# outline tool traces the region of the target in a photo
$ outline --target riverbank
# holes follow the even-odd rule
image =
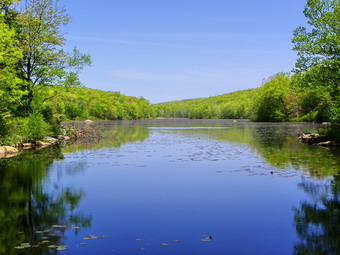
[[[71,124],[61,125],[61,135],[55,136],[47,136],[40,140],[35,141],[31,142],[21,141],[16,144],[13,144],[5,146],[0,146],[0,158],[11,158],[19,155],[22,151],[31,150],[40,150],[47,147],[52,146],[64,146],[73,143],[77,141],[86,143],[93,142],[101,137],[100,131],[90,126],[94,122],[90,120],[84,120],[86,121],[81,121]]]

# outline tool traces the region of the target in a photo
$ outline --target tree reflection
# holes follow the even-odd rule
[[[301,241],[294,248],[294,254],[340,254],[340,176],[336,175],[332,179],[321,182],[317,182],[305,180],[302,181],[299,186],[311,197],[311,201],[305,201],[301,203],[300,207],[294,209],[294,219],[296,227],[296,231]]]
[[[63,243],[64,232],[71,226],[84,227],[90,226],[91,222],[91,218],[83,215],[81,212],[75,212],[83,196],[82,192],[71,188],[53,189],[43,186],[43,180],[47,178],[49,165],[57,158],[63,158],[59,148],[52,148],[36,153],[29,152],[24,153],[14,160],[0,160],[0,185],[1,189],[0,196],[0,254],[16,254],[17,250],[14,248],[23,243],[28,243],[34,246],[23,250],[29,254],[47,254],[56,253],[55,249],[48,249],[49,244],[59,245]]]
[[[303,133],[304,129],[302,126],[287,125],[283,124],[262,124],[254,125],[241,126],[224,130],[215,130],[209,134],[213,139],[248,145],[256,154],[257,154],[263,158],[267,163],[274,167],[282,169],[293,169],[306,172],[315,177],[321,178],[325,176],[331,176],[339,170],[340,162],[340,149],[331,148],[331,149],[317,146],[313,146],[300,143],[296,140],[299,133]]]

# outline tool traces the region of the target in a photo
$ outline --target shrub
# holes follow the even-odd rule
[[[23,130],[23,134],[24,140],[31,141],[31,142],[39,140],[43,138],[47,135],[48,135],[48,125],[44,120],[43,115],[40,113],[31,113],[27,119],[24,122]]]

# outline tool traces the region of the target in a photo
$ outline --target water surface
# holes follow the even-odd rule
[[[304,132],[317,131],[320,126],[305,124],[268,124],[214,120],[202,121],[184,120],[102,122],[93,124],[91,128],[100,129],[106,135],[91,144],[76,144],[63,148],[51,148],[37,153],[27,152],[14,159],[0,160],[0,254],[230,254],[339,254],[340,154],[338,150],[305,145],[298,142],[295,136]],[[59,252],[50,244],[59,247]]]

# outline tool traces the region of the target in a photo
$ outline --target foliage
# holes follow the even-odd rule
[[[8,26],[5,22],[5,14],[0,12],[0,32],[1,36],[0,41],[0,122],[4,123],[6,118],[11,116],[11,112],[15,110],[23,93],[19,90],[19,86],[21,81],[16,75],[17,75],[16,67],[21,57],[21,52],[16,50],[15,45],[17,42],[15,39],[15,31]]]
[[[298,27],[294,32],[294,36],[293,40],[294,46],[293,50],[297,50],[299,58],[296,63],[295,75],[294,79],[297,87],[304,90],[320,88],[325,92],[329,93],[330,99],[327,103],[332,105],[331,115],[330,119],[333,121],[339,121],[339,104],[340,89],[339,85],[340,77],[340,0],[308,0],[304,10],[304,14],[308,20],[311,31],[304,27]]]
[[[147,119],[156,117],[155,107],[149,104],[147,100],[123,95],[118,92],[106,92],[98,90],[82,88],[45,87],[42,91],[44,94],[44,98],[48,98],[50,99],[43,102],[45,115],[48,110],[49,114],[60,120],[82,120],[86,119],[109,120],[136,119]]]
[[[227,119],[227,118],[231,119],[250,118],[252,115],[252,108],[253,102],[256,97],[258,89],[252,89],[248,90],[244,90],[218,96],[206,98],[193,99],[163,103],[156,105],[158,112],[159,117],[183,118],[202,119],[213,119],[220,118]]]
[[[23,57],[20,63],[22,79],[26,81],[25,86],[25,90],[27,91],[25,111],[31,111],[31,103],[33,99],[35,90],[38,85],[51,85],[74,86],[79,85],[78,73],[84,66],[91,63],[89,56],[81,54],[76,48],[71,55],[65,52],[62,48],[65,42],[65,38],[61,30],[61,26],[66,25],[70,22],[70,16],[65,14],[65,9],[58,7],[58,0],[28,0],[18,15],[18,22],[20,30],[18,34],[19,42],[19,47],[23,53]]]
[[[35,141],[43,139],[48,133],[48,126],[44,120],[44,119],[41,113],[40,113],[34,112],[36,113],[31,113],[28,118],[24,121],[23,132],[23,136],[25,140],[30,141]]]
[[[285,98],[287,97],[290,87],[290,77],[286,74],[280,73],[275,76],[270,78],[261,88],[259,92],[259,96],[257,100],[255,105],[256,109],[256,114],[255,121],[284,121],[288,119],[288,116],[285,102]]]

